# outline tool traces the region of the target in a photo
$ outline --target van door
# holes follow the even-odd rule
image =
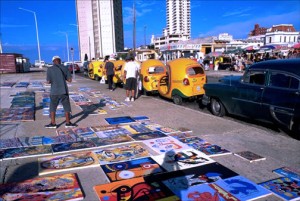
[[[295,112],[296,107],[299,107],[299,85],[300,81],[299,78],[294,75],[288,73],[277,71],[271,71],[269,74],[269,83],[264,92],[262,101],[263,103],[263,111],[267,113],[273,119],[281,124],[285,125],[286,127],[290,128],[292,120],[294,116],[296,111]]]

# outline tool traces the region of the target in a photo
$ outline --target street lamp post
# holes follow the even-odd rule
[[[79,25],[75,24],[71,24],[69,25],[76,26],[77,27],[77,31],[78,43],[78,48],[79,58],[77,59],[81,60],[81,54],[80,48],[80,44],[79,40],[80,42],[79,36],[80,38],[79,33]]]
[[[73,73],[73,80],[75,80],[75,71],[74,67],[75,69],[74,62],[74,50],[71,46],[71,50],[70,48],[71,52],[72,60],[72,65],[73,69],[72,67]]]
[[[36,30],[37,42],[38,46],[38,50],[39,64],[39,68],[42,68],[41,62],[40,47],[39,41],[38,30],[38,26],[37,22],[36,13],[34,11],[26,9],[20,7],[19,9],[22,10],[33,13],[34,15]]]

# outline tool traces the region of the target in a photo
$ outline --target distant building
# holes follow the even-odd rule
[[[220,35],[219,33],[218,40],[223,41],[232,41],[233,40],[233,36],[228,34],[229,33],[221,33]]]
[[[252,40],[256,40],[263,41],[266,33],[267,32],[267,28],[265,27],[260,27],[259,24],[255,24],[254,29],[251,31],[250,32],[248,35],[248,39]]]
[[[154,48],[159,49],[163,46],[167,44],[175,43],[179,41],[182,41],[189,40],[191,35],[191,17],[190,4],[190,0],[178,1],[180,0],[166,0],[166,22],[167,26],[163,31],[163,36],[155,38],[156,37],[152,36],[151,43],[156,47]]]
[[[105,1],[101,0],[76,0],[76,5],[78,28],[80,51],[81,59],[83,59],[85,54],[88,54],[89,59],[102,57],[121,51],[123,51],[124,47],[123,26],[122,11],[122,0]]]
[[[291,24],[281,24],[277,25],[273,25],[271,28],[267,29],[267,33],[265,35],[265,44],[268,45],[276,45],[291,46],[296,43],[297,43],[300,33],[296,31],[293,25]]]

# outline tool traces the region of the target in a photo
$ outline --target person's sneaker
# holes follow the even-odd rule
[[[131,100],[132,102],[135,101],[134,97],[132,97]]]
[[[65,126],[65,128],[73,128],[79,126],[77,124],[73,123],[69,122],[71,123],[66,123]]]
[[[130,100],[130,98],[128,97],[126,97],[125,101],[129,102]]]
[[[56,130],[57,126],[56,124],[49,123],[51,124],[45,125],[45,128],[55,128]]]

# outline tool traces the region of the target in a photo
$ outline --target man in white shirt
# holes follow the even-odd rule
[[[139,67],[135,61],[134,63],[134,58],[132,57],[128,58],[126,58],[126,63],[124,67],[124,78],[123,76],[124,81],[126,80],[125,88],[126,90],[126,97],[125,101],[134,101],[135,96],[135,92],[137,88],[137,79],[139,68]],[[131,97],[130,99],[130,95],[131,93]]]

